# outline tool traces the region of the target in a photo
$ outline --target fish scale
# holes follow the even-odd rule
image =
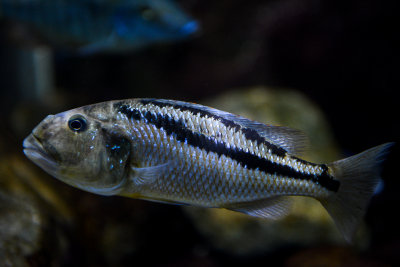
[[[162,112],[161,114],[166,114],[171,113],[180,120],[184,118],[191,131],[192,130],[201,133],[207,136],[212,137],[216,139],[216,141],[226,141],[226,145],[229,147],[231,144],[235,144],[239,148],[246,151],[249,151],[258,156],[265,156],[262,154],[260,155],[254,148],[252,143],[248,140],[242,135],[238,132],[233,132],[235,131],[224,126],[219,122],[206,117],[201,118],[199,114],[195,115],[196,120],[193,124],[192,120],[193,114],[187,111],[183,112],[178,110],[157,110],[157,106],[154,110]],[[220,135],[216,136],[212,132],[222,131]],[[264,151],[265,149],[265,145],[261,144],[261,150]],[[143,107],[139,107],[140,110],[144,111]],[[278,156],[275,161],[279,160]],[[270,155],[270,149],[268,153]]]
[[[234,176],[229,175],[235,171],[237,164],[232,164],[231,160],[225,157],[220,157],[221,162],[218,166],[222,166],[219,170],[219,176],[214,173],[205,173],[196,169],[189,169],[182,173],[181,170],[176,170],[184,177],[184,183],[174,185],[180,188],[179,192],[187,192],[186,194],[179,196],[174,199],[179,202],[184,201],[189,201],[193,196],[196,201],[198,200],[196,196],[204,194],[203,190],[200,186],[182,187],[182,184],[191,184],[190,181],[202,180],[200,177],[208,177],[207,181],[214,181],[215,185],[214,193],[206,201],[203,205],[214,205],[219,202],[236,201],[239,197],[240,201],[245,201],[250,199],[244,199],[234,193],[236,192],[228,189],[234,180]],[[241,177],[244,177],[233,184],[236,187],[242,187],[245,196],[249,191],[252,196],[250,200],[254,200],[254,194],[257,197],[267,197],[270,195],[261,195],[266,192],[262,189],[268,185],[266,176],[263,177],[259,171],[256,175],[253,170],[248,170],[239,167],[243,173]],[[173,146],[178,146],[179,150],[176,156],[181,156],[186,154],[190,155],[194,154],[196,158],[192,159],[191,165],[196,166],[200,169],[206,164],[205,157],[206,153],[202,150],[191,148],[186,148],[184,144],[173,144]],[[152,127],[151,130],[144,131],[142,135],[147,137],[147,141],[154,144],[154,137],[156,132],[162,132],[161,136],[166,136],[165,130]],[[161,183],[158,187],[149,189],[153,195],[155,190],[159,192],[153,196],[159,198],[165,198],[164,193],[169,194],[168,190]],[[276,192],[284,192],[284,187],[282,182],[277,177],[275,179],[280,186]],[[166,161],[162,158],[151,162],[156,165]],[[209,122],[198,130],[203,133],[206,127],[213,124]],[[149,151],[148,154],[153,155],[164,155],[164,153],[158,153],[158,151]],[[166,183],[170,183],[171,178],[167,175],[163,177]],[[162,141],[154,146],[162,150]],[[142,114],[150,111],[146,109],[140,108]],[[186,157],[179,159],[185,162],[184,166],[188,163]],[[258,177],[252,182],[248,177]],[[224,179],[220,178],[222,174],[226,174]],[[139,129],[150,129],[146,127],[139,127]],[[264,181],[264,183],[257,183],[254,181]],[[218,156],[214,154],[211,157],[217,158]],[[199,162],[204,162],[204,165],[199,165]],[[229,139],[227,134],[223,138]],[[203,118],[204,121],[210,118]],[[185,153],[186,149],[190,150]],[[178,175],[175,173],[174,178]],[[210,170],[208,167],[204,169]],[[281,179],[289,179],[287,178],[280,178]],[[191,120],[187,118],[185,120]],[[147,167],[149,164],[145,164]],[[212,198],[215,198],[214,202]],[[231,142],[232,140],[227,140]]]
[[[161,202],[199,206],[225,208],[262,218],[278,218],[287,214],[291,200],[287,196],[309,196],[318,200],[327,210],[347,241],[351,240],[379,180],[379,168],[392,143],[388,143],[372,148],[354,156],[327,164],[317,164],[305,161],[297,157],[304,146],[304,136],[298,131],[284,127],[263,124],[222,111],[195,104],[178,101],[157,99],[132,99],[106,102],[75,109],[46,117],[24,141],[24,153],[38,165],[55,177],[71,185],[90,192],[105,195],[119,195]]]

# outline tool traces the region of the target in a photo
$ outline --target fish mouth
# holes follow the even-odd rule
[[[30,134],[23,142],[23,151],[26,156],[36,164],[50,174],[54,176],[57,174],[58,167],[56,161],[47,153],[39,139],[33,134]]]

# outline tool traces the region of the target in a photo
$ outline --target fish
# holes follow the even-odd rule
[[[173,0],[0,0],[0,17],[13,21],[24,23],[40,34],[40,36],[54,46],[73,48],[82,54],[93,54],[101,52],[124,52],[132,50],[136,50],[155,43],[181,40],[193,35],[199,28],[199,23],[186,13]]]
[[[178,205],[189,205],[208,208],[223,208],[262,218],[278,219],[288,214],[292,202],[299,196],[311,197],[321,202],[347,241],[351,242],[355,232],[365,213],[369,202],[380,180],[381,165],[393,143],[385,143],[353,156],[327,164],[311,163],[299,157],[306,147],[307,139],[301,131],[283,126],[268,125],[226,112],[202,105],[180,101],[148,98],[116,100],[80,107],[54,115],[50,115],[37,125],[23,143],[23,151],[28,158],[51,175],[70,185],[89,192],[106,196],[116,195]]]

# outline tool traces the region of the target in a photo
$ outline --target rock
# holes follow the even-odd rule
[[[59,256],[64,254],[66,249],[66,238],[65,227],[71,220],[71,212],[69,208],[60,198],[54,188],[46,183],[30,166],[28,160],[21,158],[22,155],[16,154],[9,155],[0,149],[0,266],[38,266],[42,263],[58,263],[63,259]]]
[[[37,251],[41,234],[41,230],[42,218],[36,203],[29,197],[13,194],[0,190],[0,259],[1,266],[28,266],[25,257],[30,255]]]

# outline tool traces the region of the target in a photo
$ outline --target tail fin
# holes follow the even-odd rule
[[[357,227],[365,213],[368,203],[374,192],[380,180],[380,173],[381,165],[389,149],[395,143],[388,143],[372,148],[354,156],[334,162],[328,165],[333,171],[334,177],[340,181],[339,191],[328,198],[319,200],[326,209],[333,219],[336,225],[347,241],[351,242]]]

